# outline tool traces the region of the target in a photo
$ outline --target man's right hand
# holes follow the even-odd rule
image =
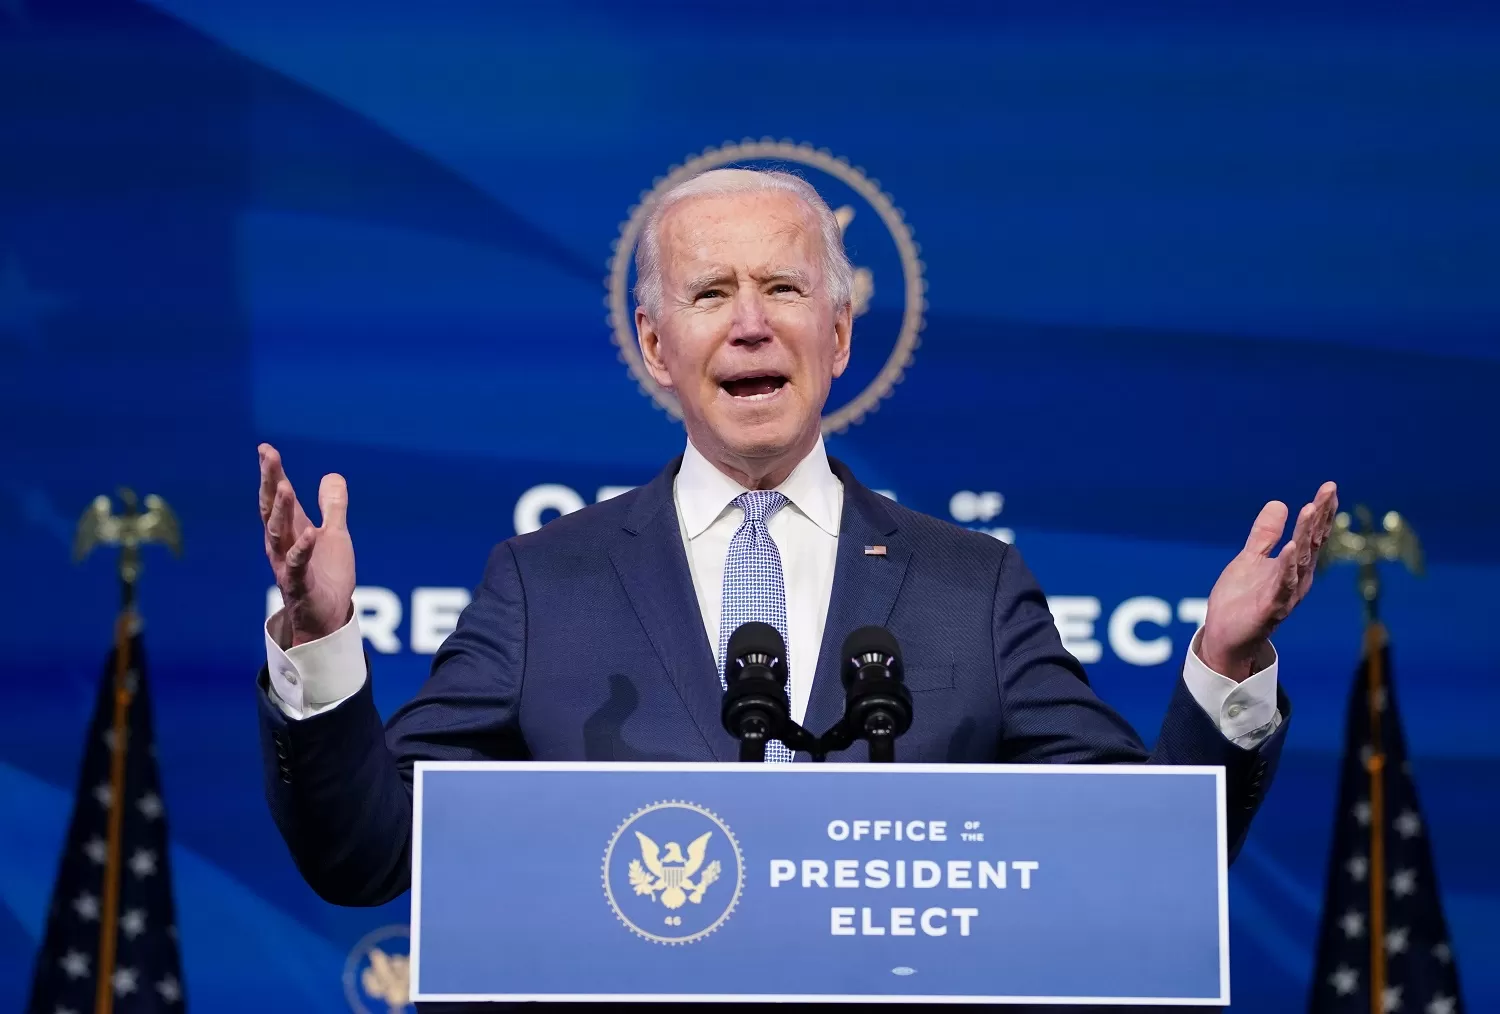
[[[258,446],[260,469],[259,506],[264,528],[265,549],[284,603],[281,630],[271,632],[284,649],[322,638],[344,626],[352,616],[352,596],[355,586],[355,562],[346,520],[348,496],[345,479],[336,473],[323,476],[317,496],[323,525],[315,528],[300,504],[283,469],[279,453],[269,443]]]

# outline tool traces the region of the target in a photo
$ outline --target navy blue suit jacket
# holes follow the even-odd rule
[[[473,600],[433,660],[430,676],[416,696],[383,724],[373,703],[369,679],[356,695],[330,711],[301,721],[288,720],[268,697],[262,669],[259,697],[267,793],[272,814],[304,878],[325,900],[344,905],[378,905],[399,896],[409,885],[412,775],[415,761],[482,759],[736,761],[738,743],[720,727],[721,690],[680,536],[672,490],[679,458],[645,486],[553,521],[537,532],[507,540],[494,549]],[[1180,679],[1153,751],[1092,691],[1080,665],[1063,647],[1042,593],[1015,547],[902,507],[862,486],[841,463],[829,460],[845,491],[832,597],[805,725],[818,734],[839,720],[843,702],[837,655],[845,634],[868,623],[886,626],[901,644],[916,717],[897,745],[897,759],[914,762],[1142,762],[1225,766],[1226,772],[1230,853],[1236,853],[1270,782],[1289,723],[1291,707],[1283,694],[1278,703],[1284,722],[1254,751],[1226,741]],[[864,743],[830,760],[865,760]],[[872,543],[888,547],[884,557],[862,553]]]

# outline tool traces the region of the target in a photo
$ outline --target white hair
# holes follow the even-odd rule
[[[666,212],[678,203],[696,197],[779,191],[793,194],[809,207],[817,223],[823,248],[823,281],[835,307],[842,307],[850,302],[853,285],[853,269],[844,248],[841,230],[834,212],[812,186],[800,177],[787,171],[738,168],[722,168],[707,171],[679,183],[657,199],[644,224],[636,250],[636,300],[654,318],[659,311],[662,294],[659,229]]]

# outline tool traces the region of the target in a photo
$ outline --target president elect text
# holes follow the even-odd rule
[[[769,885],[773,888],[788,887],[850,889],[1008,889],[1031,890],[1040,862],[1033,860],[903,859],[777,859],[769,860]],[[856,907],[833,907],[830,911],[830,934],[839,935],[946,936],[953,927],[959,936],[970,936],[972,922],[980,916],[978,907],[891,907],[885,912],[870,906]],[[832,841],[858,841],[940,843],[949,841],[946,820],[835,820],[828,823],[827,834]]]

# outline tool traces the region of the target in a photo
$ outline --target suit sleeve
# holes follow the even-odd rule
[[[1154,749],[1148,749],[1130,725],[1095,694],[1081,665],[1063,646],[1042,590],[1013,545],[1003,555],[996,583],[993,622],[995,669],[998,678],[1002,719],[999,762],[1108,763],[1146,763],[1223,766],[1226,772],[1227,831],[1230,860],[1237,854],[1275,772],[1290,720],[1290,703],[1283,692],[1277,691],[1278,728],[1253,748],[1243,748],[1227,739],[1179,677]]]
[[[518,707],[525,665],[526,606],[519,573],[511,546],[503,543],[492,552],[480,587],[435,657],[425,685],[383,725],[375,707],[368,670],[361,689],[333,709],[299,720],[289,719],[268,694],[268,672],[263,668],[257,685],[267,798],[272,815],[304,880],[326,901],[349,906],[381,905],[401,895],[410,885],[412,786],[416,761],[522,759],[528,755],[518,723]]]

